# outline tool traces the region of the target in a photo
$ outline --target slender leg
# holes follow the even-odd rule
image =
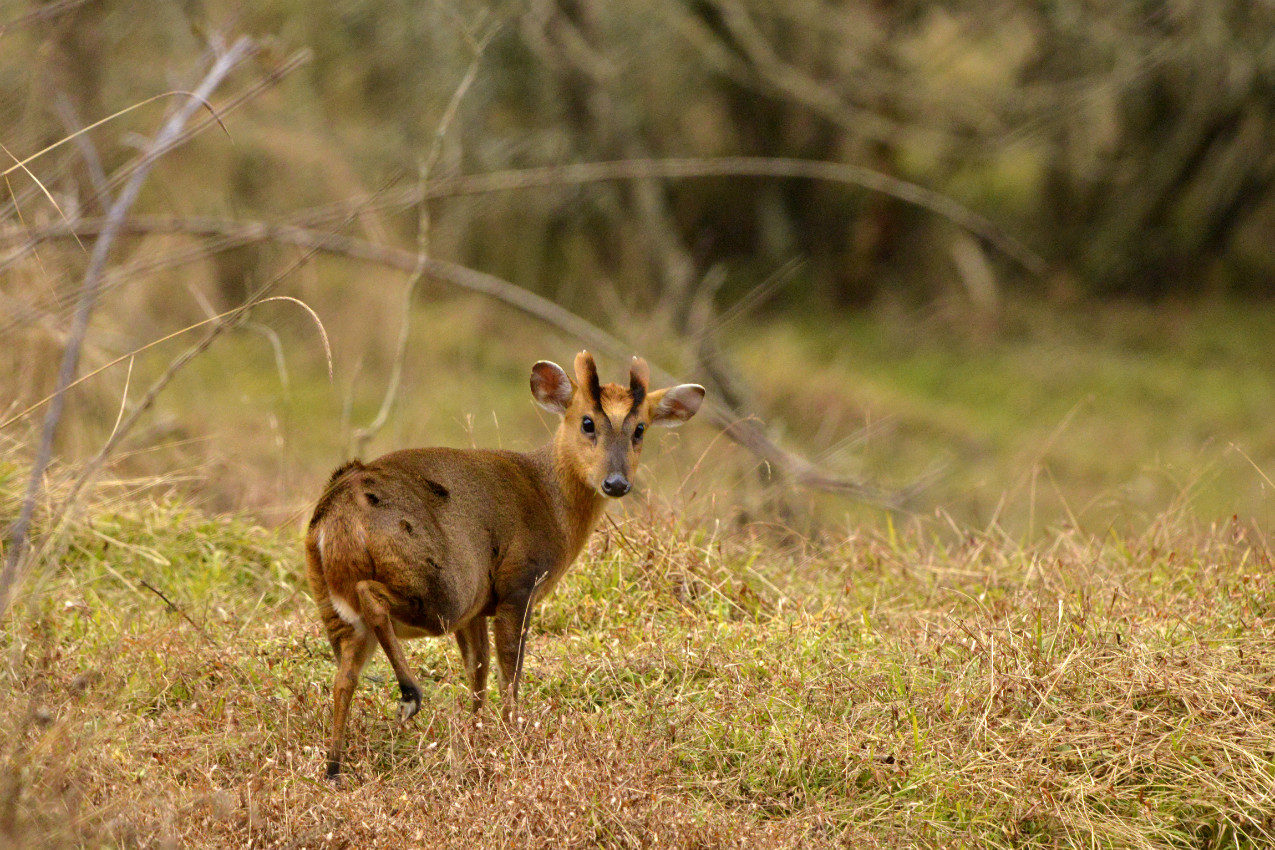
[[[464,662],[471,689],[473,712],[478,713],[485,703],[490,659],[490,651],[488,621],[486,617],[478,616],[455,632],[456,637]]]
[[[501,678],[502,714],[506,720],[510,719],[517,701],[526,639],[530,624],[531,600],[527,599],[523,604],[506,603],[498,607],[494,618],[495,640]]]
[[[389,591],[381,582],[365,580],[359,582],[356,587],[363,619],[375,634],[391,665],[401,690],[399,709],[400,722],[405,722],[417,713],[421,706],[422,697],[420,689],[412,674],[402,647],[394,630],[390,615]]]
[[[338,666],[333,692],[334,707],[333,712],[333,727],[326,768],[328,778],[336,780],[341,770],[345,740],[345,728],[352,696],[357,685],[360,673],[366,662],[373,646],[366,631],[345,626],[343,630],[329,633],[336,652]]]

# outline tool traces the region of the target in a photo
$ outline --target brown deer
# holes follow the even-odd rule
[[[563,418],[550,444],[532,452],[430,448],[395,451],[366,464],[354,459],[336,469],[315,509],[305,541],[309,582],[337,662],[332,733],[327,761],[328,777],[340,775],[347,713],[360,673],[377,641],[389,659],[401,690],[400,720],[410,719],[421,707],[421,695],[399,639],[453,633],[460,648],[477,712],[485,702],[489,664],[488,619],[493,619],[504,713],[508,717],[516,701],[532,606],[552,588],[578,554],[601,515],[606,497],[620,498],[629,492],[648,425],[677,426],[697,413],[706,391],[693,383],[648,392],[649,367],[637,356],[631,362],[629,386],[601,385],[592,355],[583,351],[575,357],[575,382],[556,364],[544,360],[533,365],[529,384],[536,402]]]

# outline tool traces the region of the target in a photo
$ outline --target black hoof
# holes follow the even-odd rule
[[[399,716],[400,722],[405,722],[412,718],[421,708],[422,700],[421,690],[413,683],[400,683],[402,695],[399,704]]]

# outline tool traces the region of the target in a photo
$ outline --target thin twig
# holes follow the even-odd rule
[[[178,614],[196,629],[200,636],[209,644],[216,646],[216,642],[210,637],[202,626],[190,617],[188,613],[182,608],[171,601],[165,594],[143,579],[139,579],[139,583],[145,588],[157,595],[171,610]]]
[[[115,242],[150,170],[162,155],[174,147],[186,123],[234,68],[255,50],[254,41],[244,36],[216,61],[190,99],[181,104],[155,136],[136,169],[115,200],[95,243],[84,278],[79,299],[56,385],[58,389],[46,415],[40,442],[19,517],[11,528],[4,569],[0,574],[0,616],[8,609],[19,574],[19,568],[28,547],[28,532],[45,473],[52,457],[52,447],[64,405],[66,388],[74,378],[87,329],[97,298],[106,263]]]
[[[71,102],[65,93],[59,93],[55,100],[55,108],[70,138],[74,138],[76,147],[85,165],[97,201],[100,209],[109,209],[111,201],[108,185],[108,179],[97,151],[88,134],[81,132],[82,126]]]
[[[386,423],[399,391],[411,328],[411,308],[415,293],[426,267],[429,256],[430,216],[427,189],[431,172],[441,154],[443,141],[465,95],[476,78],[487,45],[498,29],[495,25],[477,42],[470,40],[475,52],[466,73],[454,92],[436,128],[430,149],[419,170],[419,192],[421,199],[418,208],[417,261],[404,286],[401,313],[401,321],[390,378],[380,408],[373,421],[353,434],[354,452],[356,456],[365,453],[367,446]]]

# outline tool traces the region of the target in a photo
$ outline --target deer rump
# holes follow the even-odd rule
[[[539,531],[539,544],[554,536],[547,495],[536,490],[519,454],[504,451],[433,448],[396,451],[369,463],[351,461],[335,471],[310,523],[314,551],[308,551],[311,572],[321,578],[331,613],[359,631],[364,627],[355,586],[368,579],[384,585],[395,632],[401,637],[439,636],[456,630],[476,616],[492,616],[498,600],[525,589],[501,585],[518,582],[529,571],[501,569],[502,565],[517,566],[520,553],[511,551],[509,543],[530,527]]]

